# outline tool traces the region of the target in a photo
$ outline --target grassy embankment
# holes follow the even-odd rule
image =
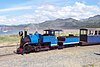
[[[69,34],[73,34],[75,36],[79,36],[79,32],[62,32],[60,33],[56,33],[56,36],[69,36]]]
[[[17,35],[0,35],[0,43],[3,44],[7,44],[5,43],[9,44],[18,43],[20,39],[21,38]]]

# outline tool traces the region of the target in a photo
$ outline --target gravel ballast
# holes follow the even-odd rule
[[[65,48],[61,50],[56,49],[56,50],[45,51],[36,53],[33,53],[21,55],[12,55],[1,57],[0,58],[0,67],[89,67],[93,66],[96,67],[100,67],[100,45],[97,45],[93,46],[89,46],[79,47],[81,46],[75,47]],[[7,48],[3,50],[2,48],[2,50],[0,49],[1,50],[0,53],[1,54],[3,53],[4,54],[2,51],[7,50],[7,53],[12,53],[15,48]]]

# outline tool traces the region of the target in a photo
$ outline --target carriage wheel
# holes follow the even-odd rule
[[[26,53],[30,53],[32,50],[32,46],[30,45],[25,45],[23,48],[22,54]]]
[[[37,46],[35,49],[35,52],[39,52],[40,50]]]

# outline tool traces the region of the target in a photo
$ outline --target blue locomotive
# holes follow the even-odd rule
[[[36,51],[35,52],[44,50],[48,50],[57,48],[61,49],[65,46],[67,46],[71,44],[78,44],[79,42],[79,38],[80,37],[71,35],[69,36],[60,36],[56,37],[55,34],[57,32],[59,32],[63,30],[59,30],[47,29],[49,30],[44,30],[45,33],[43,35],[38,33],[37,31],[33,34],[29,34],[28,36],[27,31],[24,31],[24,35],[23,37],[23,32],[21,32],[23,31],[19,32],[19,34],[21,37],[20,43],[20,47],[17,49],[17,53],[22,53],[20,54],[28,53],[32,51]]]
[[[68,46],[83,45],[98,44],[100,43],[100,31],[98,32],[99,31],[95,31],[95,35],[94,36],[91,32],[91,30],[85,29],[80,29],[80,36],[68,35],[70,36],[60,36],[56,37],[55,34],[56,32],[60,32],[63,30],[59,30],[47,29],[49,30],[44,30],[45,33],[43,34],[38,33],[37,31],[33,34],[27,34],[27,31],[24,31],[24,36],[22,31],[18,33],[20,34],[19,35],[21,36],[20,42],[20,46],[17,50],[17,53],[23,54],[25,53],[36,52],[44,50],[56,49],[56,48],[60,49],[64,49],[63,48]]]

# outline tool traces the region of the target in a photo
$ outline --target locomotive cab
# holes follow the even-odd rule
[[[50,42],[51,43],[50,46],[51,48],[54,47],[56,48],[58,45],[57,46],[58,40],[56,36],[56,33],[58,33],[62,31],[63,30],[58,30],[50,29],[46,29],[48,30],[44,30],[43,38],[43,42]]]
[[[55,30],[51,29],[47,29],[49,30],[44,30],[44,34],[42,35],[47,36],[45,35],[49,36],[47,35],[51,36],[55,36]]]

